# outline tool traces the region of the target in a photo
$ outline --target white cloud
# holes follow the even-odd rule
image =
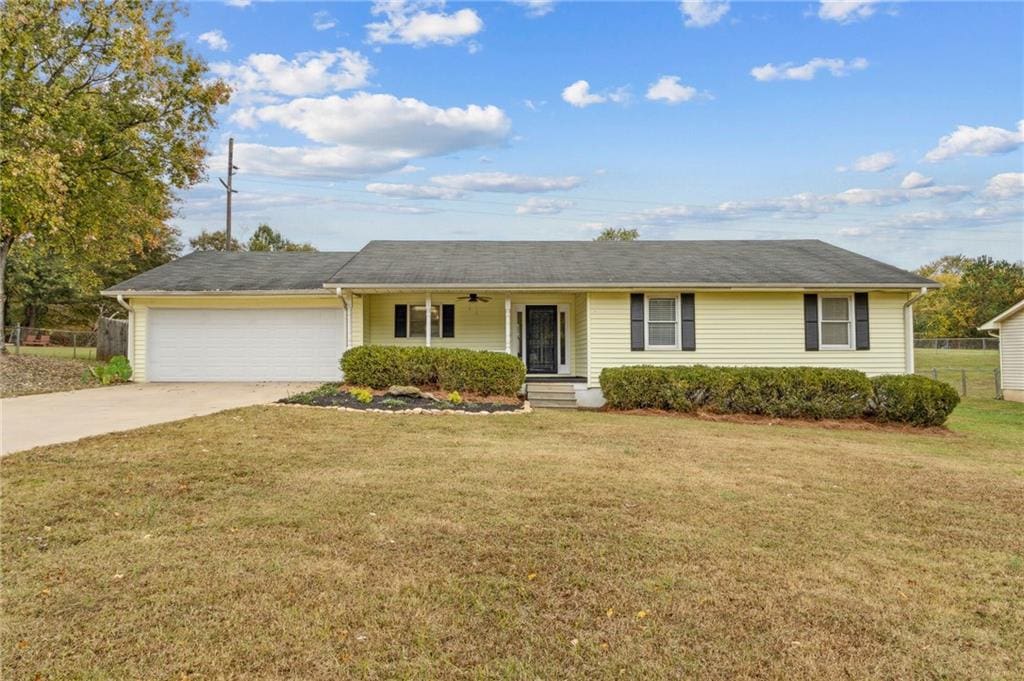
[[[924,160],[931,162],[937,162],[960,156],[988,156],[1012,151],[1024,144],[1024,118],[1018,124],[1016,131],[990,126],[973,127],[961,125],[952,133],[941,138],[935,148],[926,153]]]
[[[878,0],[821,0],[818,12],[818,16],[822,19],[842,23],[850,23],[870,17],[875,11]]]
[[[595,104],[610,102],[619,103],[626,103],[630,98],[628,88],[624,86],[608,92],[601,94],[591,92],[589,82],[585,80],[578,80],[563,89],[562,99],[574,107],[581,108]]]
[[[225,4],[228,6],[242,8],[250,6],[252,4],[252,0],[225,0]]]
[[[544,100],[537,101],[529,99],[525,99],[523,102],[525,107],[531,111],[535,112],[538,111],[545,106],[547,102]]]
[[[1009,172],[998,174],[990,178],[983,193],[988,197],[998,199],[1006,199],[1018,197],[1024,195],[1024,173],[1020,172]]]
[[[903,189],[917,189],[932,186],[934,183],[933,178],[925,176],[917,171],[912,171],[905,176],[901,182],[900,187]]]
[[[784,197],[754,200],[730,201],[711,206],[703,205],[674,205],[651,208],[627,217],[622,224],[670,225],[691,222],[714,222],[728,220],[737,220],[766,215],[793,219],[798,218],[810,219],[841,209],[876,208],[900,205],[918,201],[937,200],[956,201],[970,194],[970,190],[963,186],[928,186],[914,189],[890,188],[869,189],[854,188],[833,194],[801,193]]]
[[[346,98],[335,95],[324,98],[299,98],[284,104],[267,106],[258,109],[255,114],[261,122],[273,122],[283,127],[300,132],[310,139],[325,144],[349,144],[401,151],[409,157],[438,155],[469,148],[496,145],[505,140],[511,128],[511,122],[503,110],[493,105],[439,108],[413,98],[398,98],[389,94],[372,94],[360,92]]]
[[[368,192],[395,198],[418,199],[436,199],[451,200],[459,198],[463,195],[461,191],[447,187],[425,185],[390,183],[369,183],[365,188]]]
[[[837,234],[841,236],[853,237],[866,236],[871,235],[874,231],[866,227],[845,227],[838,230]]]
[[[537,18],[545,16],[554,10],[555,0],[513,0],[514,4],[519,5],[524,7],[526,11],[526,15],[531,18]]]
[[[484,25],[478,14],[472,9],[462,9],[450,14],[444,12],[444,2],[432,0],[378,0],[373,4],[372,15],[384,17],[382,21],[366,24],[370,43],[393,43],[408,44],[420,47],[432,44],[453,45],[480,32]]]
[[[298,54],[289,60],[280,55],[264,53],[251,54],[239,63],[219,62],[211,65],[210,69],[213,74],[224,79],[237,93],[244,95],[255,95],[273,99],[275,95],[298,96],[334,92],[362,87],[368,84],[368,77],[373,71],[371,64],[362,54],[342,48],[332,51],[308,52]]]
[[[603,103],[608,100],[604,96],[591,93],[588,81],[584,80],[579,80],[564,88],[562,95],[563,100],[575,107],[582,108],[594,104]]]
[[[568,190],[579,186],[582,182],[581,178],[573,176],[554,177],[548,176],[531,176],[510,174],[501,172],[487,172],[456,175],[444,175],[431,178],[434,183],[447,187],[465,191],[501,192],[512,193],[529,193]]]
[[[337,23],[333,16],[328,11],[318,11],[313,14],[313,28],[317,31],[325,31],[336,27]]]
[[[202,33],[198,37],[199,41],[207,45],[210,49],[220,51],[227,51],[229,48],[229,43],[220,30],[213,30]]]
[[[856,58],[849,61],[837,58],[823,58],[817,57],[802,65],[795,65],[791,62],[776,65],[771,63],[751,69],[750,73],[757,81],[795,80],[808,81],[814,79],[818,71],[827,70],[835,77],[842,77],[848,75],[852,72],[862,70],[868,67],[868,61],[864,58]]]
[[[411,164],[403,167],[396,172],[403,174],[408,174],[420,172],[426,169],[421,166],[411,165]]]
[[[560,199],[552,199],[535,197],[531,197],[524,203],[516,207],[515,212],[519,215],[548,215],[559,214],[564,210],[575,206],[575,202],[570,200]]]
[[[245,172],[277,176],[348,177],[410,169],[409,164],[419,158],[442,155],[457,151],[500,144],[507,138],[512,123],[498,107],[473,105],[443,109],[412,98],[400,99],[391,95],[360,92],[346,98],[335,95],[324,98],[298,98],[284,104],[240,109],[232,117],[232,123],[251,127],[263,123],[274,123],[302,134],[309,139],[325,146],[299,146],[277,147],[258,144],[236,145],[236,154]]]
[[[401,168],[416,155],[400,149],[372,148],[349,145],[340,145],[325,147],[273,146],[253,143],[236,143],[234,160],[244,174],[284,177],[327,178],[354,178],[370,174],[388,172]],[[222,154],[210,159],[211,167],[224,167],[227,158]]]
[[[897,160],[895,154],[887,152],[879,152],[857,158],[854,162],[851,167],[843,166],[837,167],[837,171],[844,172],[851,169],[855,171],[864,172],[881,172],[889,169],[895,166]]]
[[[683,0],[678,6],[685,19],[684,26],[694,28],[704,28],[718,23],[728,12],[731,4],[725,0]]]
[[[646,93],[646,99],[654,101],[660,100],[672,104],[676,104],[690,101],[698,97],[710,97],[705,93],[699,93],[696,88],[680,83],[680,76],[663,76],[650,85]]]

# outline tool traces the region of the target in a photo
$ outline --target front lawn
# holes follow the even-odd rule
[[[772,678],[1020,678],[1024,673],[1024,419],[1024,405],[970,399],[953,413],[950,435],[707,422],[691,418],[546,411],[510,418],[393,416],[271,406],[250,408],[12,455],[2,460],[4,600],[2,654],[4,678],[423,678],[583,679]]]

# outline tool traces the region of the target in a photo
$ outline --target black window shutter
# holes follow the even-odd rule
[[[804,294],[805,351],[819,351],[818,315],[818,298],[817,294]]]
[[[866,292],[856,292],[854,295],[854,307],[856,350],[870,350],[869,312],[869,294]]]
[[[630,294],[630,317],[631,351],[642,351],[645,349],[644,326],[644,294],[640,293],[638,294]]]
[[[407,323],[408,307],[405,305],[394,305],[394,337],[399,338],[403,338],[407,337]]]
[[[452,304],[444,304],[442,307],[442,337],[447,338],[453,338],[455,335],[455,306]]]
[[[696,351],[695,334],[695,293],[681,293],[681,349],[684,351]]]

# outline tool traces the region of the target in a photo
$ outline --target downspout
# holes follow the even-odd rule
[[[346,328],[345,349],[346,351],[351,348],[352,342],[352,310],[350,300],[343,295],[341,287],[335,287],[335,295],[341,300],[346,316]]]
[[[903,306],[904,314],[905,350],[905,373],[910,374],[915,374],[914,345],[913,312],[912,308],[913,304],[927,294],[928,290],[926,287],[921,287],[920,292],[909,299]]]
[[[135,317],[133,308],[124,298],[122,294],[118,294],[116,297],[117,302],[128,312],[128,341],[127,356],[130,366],[134,367],[134,335]]]

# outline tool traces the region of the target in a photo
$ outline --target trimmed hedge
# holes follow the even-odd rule
[[[871,381],[862,373],[856,370],[800,367],[784,368],[762,368],[709,367],[700,365],[687,367],[646,367],[640,366],[603,369],[600,379],[603,395],[611,407],[621,409],[651,408],[688,412],[700,410],[725,414],[740,413],[792,418],[825,419],[843,419],[862,415],[867,407],[871,391]]]
[[[882,421],[908,423],[919,426],[941,426],[961,400],[955,388],[943,382],[922,376],[912,375],[884,375],[872,378],[873,396],[870,406],[870,413]]]
[[[618,409],[658,409],[685,412],[705,411],[724,414],[751,414],[790,418],[821,419],[844,419],[870,415],[884,421],[906,423],[920,426],[941,425],[960,400],[952,386],[922,376],[904,375],[880,376],[871,380],[860,371],[844,369],[797,367],[778,368],[756,367],[711,367],[698,365],[686,367],[635,366],[603,369],[599,379],[608,406]]]
[[[368,345],[351,348],[341,358],[341,367],[347,383],[381,389],[396,385],[436,385],[445,390],[477,393],[484,395],[516,395],[525,381],[525,365],[516,357],[503,353],[462,349]]]

